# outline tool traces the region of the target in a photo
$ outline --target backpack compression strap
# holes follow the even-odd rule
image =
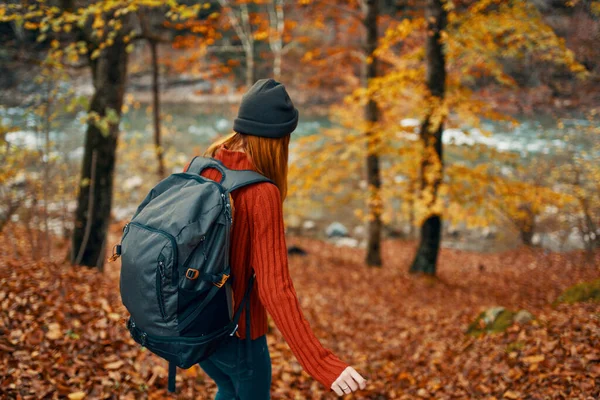
[[[250,170],[234,170],[226,168],[221,161],[212,158],[196,156],[191,162],[186,172],[200,174],[207,168],[213,168],[218,170],[222,176],[220,183],[228,192],[232,192],[235,190],[254,183],[267,182],[273,183],[272,181],[257,172]]]

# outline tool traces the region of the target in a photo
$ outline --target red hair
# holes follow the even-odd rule
[[[204,155],[210,157],[214,157],[218,150],[223,145],[230,150],[243,149],[252,163],[256,171],[273,181],[280,191],[282,203],[285,199],[287,194],[288,161],[290,134],[280,138],[269,138],[251,135],[247,135],[235,132],[211,144]]]

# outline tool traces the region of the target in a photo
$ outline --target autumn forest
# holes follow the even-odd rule
[[[272,78],[284,84],[300,116],[289,145],[288,189],[283,208],[289,269],[303,314],[322,344],[356,368],[367,380],[367,387],[346,397],[358,399],[600,399],[600,0],[28,0],[2,0],[0,12],[0,399],[213,399],[218,389],[199,365],[177,371],[177,395],[167,392],[168,363],[134,341],[125,325],[129,317],[118,290],[121,265],[116,253],[124,228],[151,189],[206,150],[211,143],[231,133],[243,94],[259,79]],[[338,396],[306,373],[273,320],[269,318],[267,338],[272,365],[272,399],[332,399]]]

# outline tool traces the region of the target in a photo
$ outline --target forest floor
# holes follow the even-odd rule
[[[600,303],[551,305],[561,292],[574,283],[596,279],[600,276],[600,253],[585,266],[583,253],[547,254],[540,250],[521,249],[492,254],[480,254],[448,249],[441,250],[437,279],[409,275],[407,271],[416,243],[390,240],[384,243],[384,268],[368,269],[362,265],[364,252],[304,238],[289,238],[287,243],[307,249],[309,255],[290,257],[290,268],[304,313],[324,345],[368,377],[368,388],[348,399],[596,399],[600,398]],[[107,264],[104,274],[92,269],[71,267],[65,262],[28,260],[24,243],[17,243],[12,256],[0,255],[0,399],[41,399],[48,398],[93,399],[108,398],[141,399],[170,398],[166,391],[167,364],[133,342],[125,327],[126,312],[120,302],[118,287],[119,263]],[[304,373],[274,326],[268,336],[273,366],[272,398],[277,399],[332,399],[336,397]],[[468,325],[482,311],[496,305],[513,310],[526,309],[536,315],[533,323],[512,326],[504,333],[475,337],[464,334]],[[178,399],[213,399],[216,387],[197,366],[178,374]],[[0,243],[10,242],[0,234]]]

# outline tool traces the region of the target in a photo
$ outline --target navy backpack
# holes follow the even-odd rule
[[[246,306],[249,315],[249,297],[254,281],[254,275],[250,279],[246,292],[235,312],[229,259],[232,216],[231,191],[253,184],[271,181],[256,172],[248,170],[239,171],[227,169],[219,160],[195,156],[186,172],[172,174],[154,187],[139,206],[131,220],[124,228],[120,245],[115,246],[113,258],[121,257],[120,291],[123,303],[131,315],[126,325],[135,341],[169,362],[168,390],[174,393],[176,367],[187,369],[210,356],[223,339],[236,333],[241,310]],[[199,176],[206,168],[216,168],[222,175],[222,181],[218,182]]]

